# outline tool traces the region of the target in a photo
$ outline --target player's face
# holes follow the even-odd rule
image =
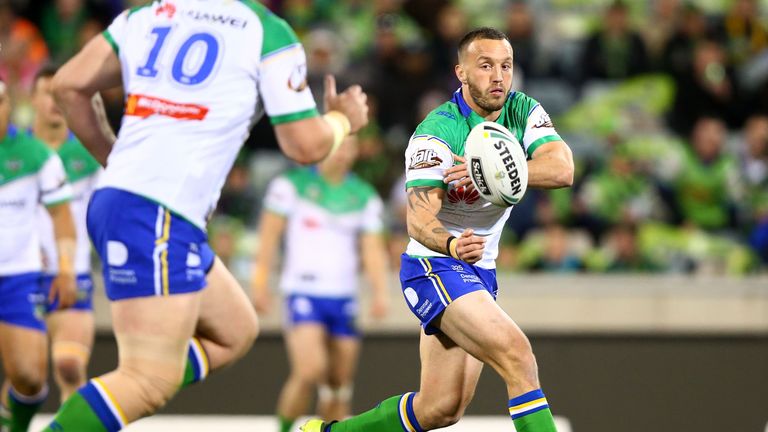
[[[511,89],[513,74],[513,53],[510,44],[505,40],[478,39],[470,43],[467,47],[461,63],[457,69],[461,82],[466,86],[473,101],[477,106],[488,113],[497,111],[502,108]]]
[[[0,140],[4,139],[7,133],[9,124],[10,118],[11,109],[10,98],[7,92],[5,83],[0,82]]]
[[[52,78],[48,77],[42,77],[37,80],[33,93],[32,101],[36,114],[48,127],[59,127],[65,124],[65,120],[63,114],[56,104],[53,96],[52,87]]]

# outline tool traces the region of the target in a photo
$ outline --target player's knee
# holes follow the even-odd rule
[[[164,406],[173,396],[178,390],[181,384],[183,376],[183,371],[176,373],[160,373],[148,370],[145,368],[141,369],[128,366],[120,368],[120,372],[124,374],[138,386],[135,396],[143,406],[146,414],[152,414]]]
[[[518,332],[511,332],[507,334],[500,332],[497,337],[491,350],[491,354],[492,360],[500,374],[504,377],[506,381],[514,380],[527,385],[535,385],[538,380],[537,375],[537,367],[536,360],[529,342],[525,337],[521,337]]]
[[[13,370],[9,377],[12,386],[19,392],[26,395],[38,394],[44,387],[46,378],[44,371],[40,370],[32,365],[26,365]]]
[[[314,361],[316,362],[302,364],[295,372],[295,376],[304,384],[309,385],[317,385],[325,380],[327,373],[326,365],[321,361]]]
[[[85,367],[80,359],[73,357],[64,357],[60,358],[56,358],[53,365],[55,372],[63,384],[70,386],[77,386],[81,384],[85,381]]]
[[[450,426],[458,422],[463,415],[466,407],[466,403],[463,399],[461,394],[445,392],[447,394],[440,395],[439,399],[426,404],[422,419],[422,415],[418,415],[422,427],[429,429],[436,429]]]

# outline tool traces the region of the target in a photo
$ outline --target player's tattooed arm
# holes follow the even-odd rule
[[[445,192],[442,188],[427,186],[418,186],[407,189],[407,200],[408,206],[406,215],[408,232],[411,237],[423,245],[432,250],[443,254],[450,255],[447,242],[451,235],[438,219],[437,215],[441,208]]]

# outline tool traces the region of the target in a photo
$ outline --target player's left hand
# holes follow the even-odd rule
[[[453,187],[457,188],[464,187],[468,190],[473,190],[474,187],[469,176],[465,158],[459,155],[453,154],[454,166],[444,171],[444,177],[443,181],[446,185],[456,181]],[[457,161],[460,164],[455,164]]]
[[[75,304],[77,292],[77,287],[75,275],[70,273],[59,273],[52,282],[48,298],[49,304],[52,304],[58,297],[58,309],[66,309]]]
[[[388,314],[389,308],[389,298],[385,295],[374,295],[370,308],[370,314],[374,319],[378,320],[384,318]]]

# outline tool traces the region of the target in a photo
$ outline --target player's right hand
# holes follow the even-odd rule
[[[481,260],[483,255],[486,238],[475,235],[473,230],[467,227],[457,240],[456,253],[458,258],[468,263],[473,264]]]
[[[351,133],[355,133],[368,123],[368,113],[367,96],[359,85],[354,85],[348,88],[343,92],[338,94],[336,88],[336,82],[333,75],[326,75],[324,85],[324,103],[326,112],[335,110],[344,114],[349,120],[351,128]]]
[[[58,309],[67,309],[75,304],[77,293],[77,285],[75,275],[70,273],[59,273],[52,282],[48,298],[48,303],[51,304],[58,298]]]

